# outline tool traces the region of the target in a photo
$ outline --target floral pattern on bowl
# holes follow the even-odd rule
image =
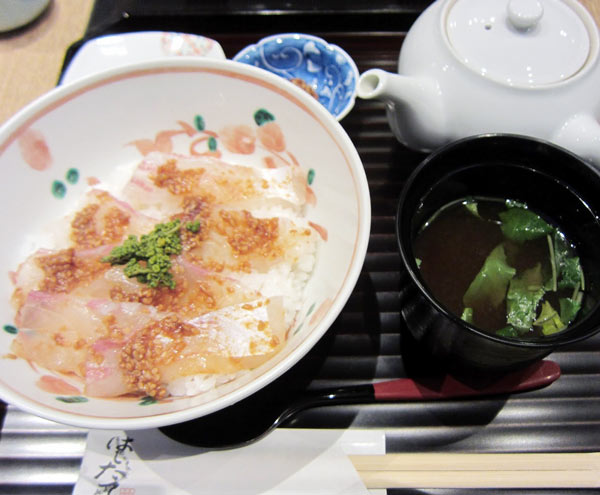
[[[343,119],[354,106],[356,94],[356,86],[359,75],[358,70],[352,58],[343,49],[320,38],[304,34],[292,33],[269,36],[256,43],[245,48],[235,56],[232,60],[255,66],[278,75],[299,85],[313,94],[326,109],[339,120]]]

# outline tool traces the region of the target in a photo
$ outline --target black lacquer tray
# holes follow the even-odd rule
[[[308,390],[411,376],[429,372],[437,365],[422,354],[408,336],[400,313],[402,288],[394,230],[394,219],[397,200],[404,181],[425,155],[407,149],[396,141],[387,124],[384,103],[357,99],[355,109],[341,122],[358,150],[368,177],[372,206],[372,227],[368,252],[359,281],[344,309],[324,338],[302,361],[263,392],[272,402],[283,403]],[[303,412],[285,426],[303,428],[385,428],[387,452],[583,452],[600,451],[600,337],[599,333],[593,338],[551,355],[562,368],[562,378],[545,389],[502,398],[424,403],[357,404],[316,408]],[[398,54],[407,30],[430,1],[423,0],[291,1],[264,1],[259,4],[233,0],[228,2],[179,0],[97,0],[86,35],[86,39],[105,34],[144,30],[173,30],[201,34],[219,41],[229,59],[246,46],[267,35],[286,32],[304,32],[319,36],[344,48],[354,59],[360,72],[375,67],[395,72]],[[399,489],[387,491],[391,494],[514,494],[515,490],[421,490]],[[596,493],[587,489],[555,490],[529,489],[517,493],[538,494]],[[64,59],[66,65],[85,39],[71,46]]]

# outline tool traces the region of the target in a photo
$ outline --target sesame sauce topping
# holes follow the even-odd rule
[[[71,239],[76,247],[87,249],[118,242],[123,238],[126,230],[130,223],[130,216],[119,208],[115,206],[108,206],[104,208],[102,204],[97,203],[93,203],[84,207],[76,213],[71,223]],[[100,192],[97,196],[102,203],[106,203],[109,199],[109,195],[104,192]]]
[[[204,169],[200,168],[181,170],[177,168],[174,160],[168,160],[166,163],[158,167],[156,174],[153,180],[156,187],[164,188],[175,195],[190,194],[194,189],[198,183],[199,179],[204,175]]]
[[[51,292],[66,293],[78,286],[83,285],[97,277],[102,272],[106,270],[106,266],[100,262],[97,257],[91,257],[87,258],[76,256],[76,252],[74,248],[68,248],[54,253],[37,258],[37,263],[44,273],[44,278],[40,283],[39,290],[46,292]]]
[[[256,218],[249,212],[245,210],[241,211],[231,211],[221,210],[219,216],[221,221],[214,225],[218,233],[226,237],[228,242],[235,254],[244,255],[251,253],[256,253],[268,258],[273,258],[282,254],[282,249],[275,245],[279,232],[279,223],[277,218],[272,218],[264,219]]]
[[[184,323],[175,316],[169,316],[161,320],[152,323],[137,331],[125,344],[121,350],[119,364],[122,369],[126,371],[125,380],[133,390],[140,391],[152,397],[159,399],[166,397],[168,393],[161,379],[160,367],[165,366],[173,362],[185,347],[185,338],[196,335],[199,331],[190,325]]]

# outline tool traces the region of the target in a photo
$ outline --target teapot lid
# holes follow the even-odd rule
[[[448,4],[444,20],[447,39],[457,57],[466,65],[479,74],[507,85],[531,87],[553,84],[570,78],[584,67],[592,51],[592,45],[589,19],[585,20],[583,8],[573,1],[553,0],[456,0]]]

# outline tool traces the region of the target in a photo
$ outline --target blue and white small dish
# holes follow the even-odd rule
[[[301,80],[300,86],[307,86],[313,90],[320,103],[339,121],[347,115],[354,106],[357,82],[359,75],[358,70],[353,60],[343,49],[320,38],[305,34],[289,33],[270,36],[262,39],[256,44],[247,46],[235,56],[233,60],[258,67],[297,83]]]

